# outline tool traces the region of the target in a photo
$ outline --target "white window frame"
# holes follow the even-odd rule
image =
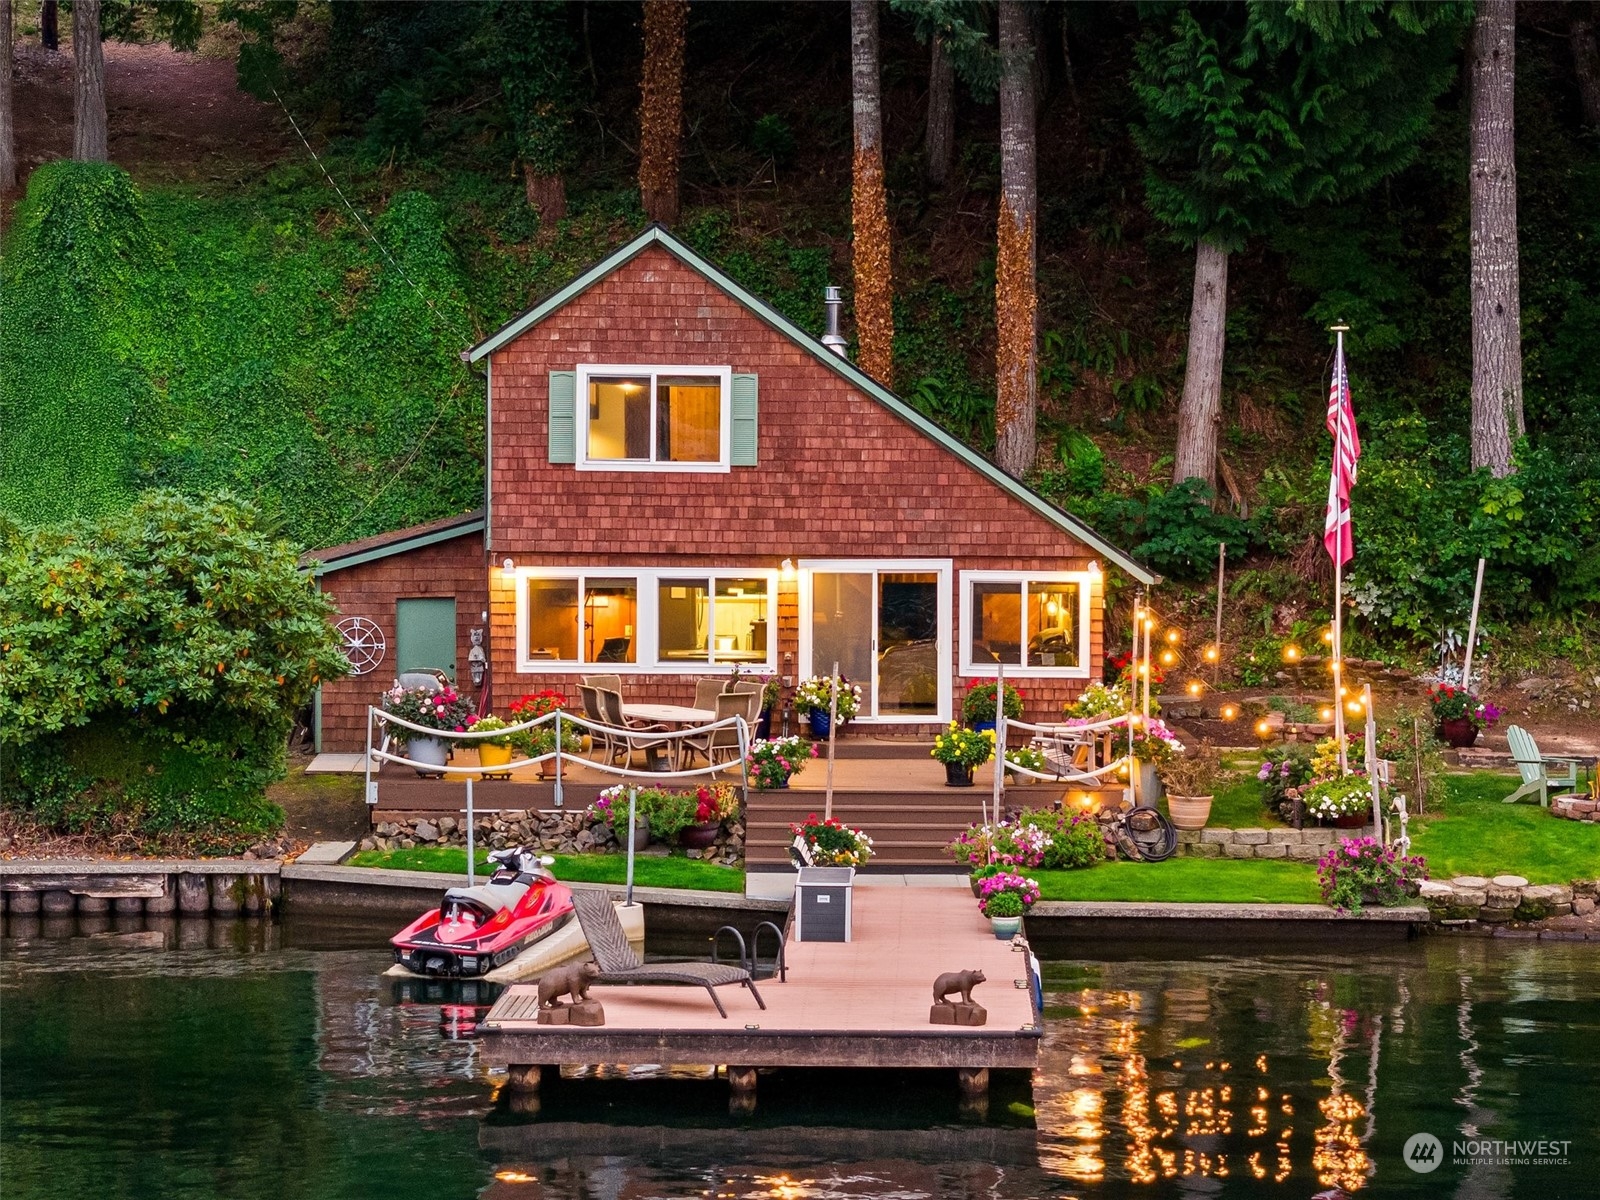
[[[518,674],[569,675],[580,672],[631,675],[695,675],[745,673],[777,674],[778,571],[762,567],[696,566],[613,567],[602,564],[566,567],[518,567],[514,570],[516,647],[516,670]],[[578,580],[581,612],[583,589],[590,578],[631,579],[636,587],[635,662],[597,662],[581,659],[568,660],[534,659],[529,658],[527,581],[531,579]],[[714,611],[716,582],[731,578],[762,579],[766,582],[768,635],[766,661],[717,662],[712,626],[708,626],[708,637],[713,637],[707,661],[659,662],[659,585],[662,580],[685,579],[706,580],[711,589],[711,604]],[[585,650],[580,619],[578,651],[581,657]]]
[[[813,572],[872,573],[934,573],[937,577],[937,605],[938,707],[936,714],[896,714],[881,716],[863,714],[851,719],[854,724],[869,725],[946,724],[951,720],[955,705],[953,673],[951,669],[953,632],[951,617],[951,592],[955,575],[952,559],[802,559],[799,563],[799,661],[803,675],[827,675],[832,665],[813,662],[812,628]],[[874,587],[873,606],[872,655],[876,664],[878,649],[876,628],[878,595]]]
[[[972,588],[973,583],[1016,583],[1021,600],[1025,583],[1076,583],[1079,589],[1078,618],[1079,666],[1069,667],[1004,665],[1006,678],[1089,678],[1091,674],[1090,662],[1093,573],[1085,571],[1004,571],[971,570],[962,572],[960,579],[960,624],[959,671],[964,678],[992,678],[997,676],[1000,665],[994,662],[974,662],[972,658],[973,613]],[[1019,629],[1019,646],[1026,648],[1026,603],[1022,607],[1023,628]]]
[[[690,365],[588,364],[576,367],[575,422],[576,444],[575,465],[578,470],[692,473],[731,473],[731,366]],[[656,391],[658,376],[691,375],[718,378],[720,387],[719,459],[715,462],[670,462],[618,459],[591,460],[588,453],[589,405],[590,381],[592,377],[615,375],[649,376],[650,381],[650,448],[653,457],[658,443],[656,426],[657,414]]]

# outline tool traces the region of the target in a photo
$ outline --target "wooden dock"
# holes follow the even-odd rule
[[[788,942],[785,947],[787,981],[763,980],[757,984],[767,1007],[762,1011],[746,989],[731,987],[718,991],[730,1014],[723,1020],[701,988],[661,986],[594,986],[590,995],[604,1005],[606,1025],[592,1028],[537,1024],[537,988],[518,984],[503,994],[479,1026],[485,1062],[510,1069],[513,1088],[537,1091],[541,1069],[560,1065],[605,1063],[727,1066],[730,1086],[753,1102],[756,1068],[799,1067],[939,1068],[958,1070],[965,1095],[986,1092],[989,1068],[1033,1069],[1042,1028],[1033,1001],[1027,954],[994,937],[968,889],[858,887],[854,890],[853,941],[846,943]],[[987,1010],[987,1024],[977,1027],[930,1024],[932,985],[939,973],[978,969],[987,976],[972,998]]]

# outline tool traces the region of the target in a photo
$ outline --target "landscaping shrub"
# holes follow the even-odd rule
[[[1025,811],[1020,818],[1023,824],[1041,829],[1050,837],[1043,853],[1042,866],[1049,870],[1084,868],[1101,861],[1105,855],[1104,838],[1097,821],[1091,815],[1080,813],[1068,813],[1050,810]]]
[[[299,570],[293,547],[261,530],[253,507],[228,496],[203,504],[168,493],[151,493],[120,515],[29,530],[0,529],[1,704],[8,717],[0,728],[0,804],[51,831],[197,839],[217,849],[247,844],[281,823],[282,813],[264,799],[264,787],[284,773],[284,749],[296,712],[308,702],[319,680],[348,670],[328,618],[333,606]]]
[[[1416,856],[1403,856],[1392,846],[1387,846],[1369,837],[1344,840],[1328,850],[1318,862],[1317,873],[1325,903],[1344,911],[1359,912],[1365,903],[1389,905],[1399,903],[1417,892],[1419,883],[1429,878],[1425,860]]]

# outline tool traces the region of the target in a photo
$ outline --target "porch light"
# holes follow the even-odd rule
[[[783,581],[793,581],[796,575],[795,565],[792,558],[785,558],[781,563],[780,575]]]
[[[510,557],[505,557],[501,565],[501,570],[504,575],[509,576],[514,572],[514,560]]]

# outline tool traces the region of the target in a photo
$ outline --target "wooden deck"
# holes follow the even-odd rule
[[[486,1062],[509,1067],[609,1063],[710,1064],[734,1067],[941,1067],[973,1072],[989,1068],[1033,1068],[1041,1034],[1028,985],[1027,956],[994,937],[969,892],[956,889],[856,888],[851,943],[787,943],[788,981],[768,980],[757,983],[767,1008],[760,1010],[748,990],[734,986],[718,989],[730,1016],[721,1018],[702,988],[597,985],[590,994],[605,1006],[606,1025],[593,1028],[537,1025],[537,988],[517,984],[504,993],[479,1026]],[[988,978],[973,995],[988,1011],[987,1024],[978,1028],[930,1024],[933,979],[945,971],[981,969]]]

